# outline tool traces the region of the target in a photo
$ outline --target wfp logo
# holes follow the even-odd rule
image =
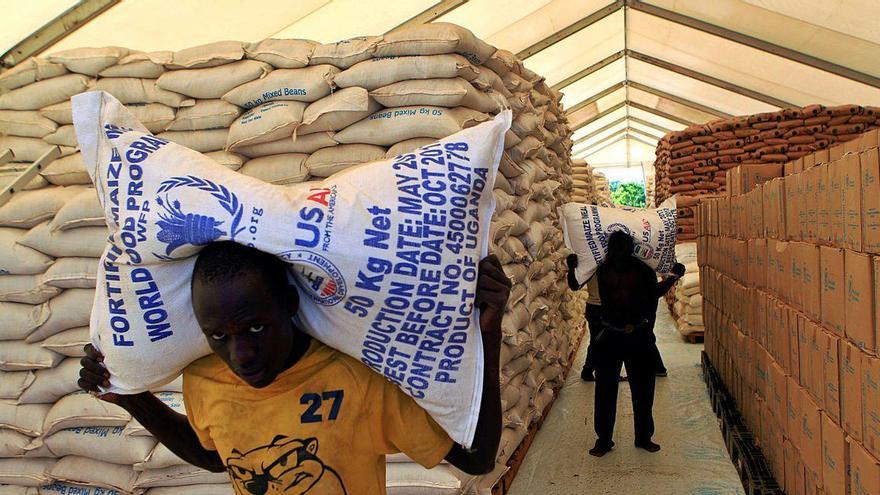
[[[166,244],[165,255],[153,254],[161,259],[170,260],[172,252],[185,245],[203,246],[226,236],[233,240],[245,227],[239,227],[243,213],[243,207],[236,196],[224,186],[211,181],[190,175],[190,176],[173,177],[162,182],[157,191],[156,203],[162,209],[158,214],[159,218],[157,225],[160,229],[157,235],[158,240]],[[184,213],[179,200],[170,197],[173,192],[179,188],[192,189],[208,193],[229,216],[228,220],[218,220],[213,216],[194,213]],[[221,229],[228,221],[229,232]]]
[[[313,302],[326,306],[334,306],[343,300],[347,292],[346,282],[340,270],[330,260],[315,252],[304,250],[290,250],[277,255],[294,266],[293,274],[301,287],[307,289],[306,293]]]

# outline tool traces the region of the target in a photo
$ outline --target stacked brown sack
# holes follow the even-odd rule
[[[700,197],[709,194],[718,195],[726,190],[725,171],[742,164],[781,164],[855,138],[861,133],[879,126],[880,108],[851,105],[832,107],[811,105],[801,108],[791,108],[778,111],[715,121],[702,125],[693,125],[681,131],[669,133],[660,140],[656,152],[655,169],[657,188],[656,199],[658,204],[673,195]],[[693,222],[684,224],[678,235],[680,240],[695,240]]]
[[[226,478],[189,467],[160,445],[123,411],[76,391],[77,361],[86,340],[97,262],[107,233],[101,209],[77,149],[68,98],[89,89],[106,90],[132,109],[152,132],[206,154],[232,169],[280,185],[320,179],[357,164],[400,154],[488,119],[507,107],[515,113],[495,190],[497,207],[491,230],[492,249],[515,284],[504,321],[502,388],[506,424],[497,473],[527,433],[529,425],[543,414],[569,365],[581,313],[566,287],[562,236],[555,207],[571,200],[570,134],[558,94],[510,53],[490,46],[458,26],[436,23],[379,36],[328,44],[299,40],[265,40],[257,43],[221,42],[174,52],[139,53],[116,47],[72,50],[28,61],[0,76],[0,147],[14,150],[16,171],[56,144],[65,156],[50,165],[21,193],[0,209],[0,303],[4,317],[0,325],[0,447],[0,485],[43,486],[55,481],[157,495],[165,493],[230,493]],[[419,493],[454,493],[498,478],[473,480],[447,466],[428,472],[399,457],[388,468],[388,485],[400,491],[427,486],[435,487]],[[161,391],[160,398],[182,411],[182,397],[178,387]]]
[[[585,160],[578,159],[572,161],[572,182],[571,201],[586,204],[596,204],[596,188],[592,169]]]
[[[596,193],[596,204],[607,206],[614,206],[611,197],[610,184],[604,173],[594,170],[593,174]]]

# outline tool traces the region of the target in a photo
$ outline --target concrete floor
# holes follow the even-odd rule
[[[561,393],[542,428],[539,432],[509,493],[513,495],[568,495],[572,494],[659,495],[744,495],[740,481],[727,453],[701,377],[700,355],[703,345],[686,343],[675,328],[665,305],[662,301],[656,328],[660,350],[669,371],[669,378],[658,378],[654,410],[656,429],[654,440],[664,448],[659,453],[651,454],[633,447],[632,413],[630,392],[627,384],[621,384],[615,435],[616,449],[601,459],[587,454],[595,441],[592,421],[594,384],[582,382],[579,376],[585,355],[587,341],[585,337],[575,363]]]

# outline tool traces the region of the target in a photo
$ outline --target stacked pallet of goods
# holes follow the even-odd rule
[[[604,173],[594,170],[593,173],[597,204],[605,206],[612,206],[610,186],[609,182]]]
[[[656,180],[655,175],[652,174],[650,175],[645,174],[645,185],[646,203],[646,207],[653,208],[656,204],[655,197],[656,199]]]
[[[703,336],[704,332],[702,301],[700,290],[699,268],[697,262],[697,245],[694,241],[676,244],[676,259],[685,266],[686,272],[683,278],[676,285],[674,290],[667,295],[673,317],[681,334],[692,341]]]
[[[737,182],[732,196],[708,201],[699,206],[699,260],[703,283],[706,351],[767,458],[777,480],[787,493],[879,493],[880,489],[880,372],[878,323],[880,267],[880,149],[880,133],[875,130],[842,144],[785,163],[783,177]],[[748,170],[734,169],[733,177],[746,177]]]
[[[507,51],[495,49],[459,26],[439,23],[331,44],[274,39],[252,43],[220,42],[174,52],[141,53],[117,47],[77,49],[27,61],[0,76],[0,149],[12,149],[15,162],[3,169],[0,179],[9,182],[16,172],[56,145],[62,154],[0,209],[0,371],[0,485],[43,487],[41,493],[74,493],[66,486],[88,486],[75,493],[165,493],[212,494],[232,493],[226,475],[200,471],[175,457],[120,408],[77,392],[78,359],[86,342],[98,260],[107,236],[103,212],[77,149],[69,98],[86,90],[105,90],[127,105],[154,134],[204,153],[233,170],[279,185],[316,181],[358,164],[401,154],[479,123],[509,107],[515,115],[495,188],[497,207],[491,228],[492,246],[514,284],[504,323],[502,383],[505,427],[495,478],[472,479],[444,464],[428,472],[400,455],[390,459],[387,480],[390,493],[457,493],[493,484],[532,425],[545,412],[570,363],[570,356],[578,336],[580,311],[566,287],[562,236],[555,207],[568,201],[571,189],[570,134],[558,94]],[[171,407],[184,411],[178,382],[155,392]]]
[[[571,200],[575,202],[587,204],[596,204],[596,190],[592,168],[582,159],[572,161],[572,181]]]
[[[691,242],[696,238],[694,209],[703,201],[720,196],[729,190],[728,180],[746,181],[746,187],[754,181],[781,175],[784,164],[857,137],[860,133],[880,126],[880,109],[855,105],[830,107],[812,105],[801,108],[791,108],[773,112],[713,121],[703,125],[693,125],[683,130],[666,134],[657,145],[655,164],[657,204],[672,196],[676,197],[678,212],[678,241]],[[728,171],[738,166],[748,178],[729,177]]]

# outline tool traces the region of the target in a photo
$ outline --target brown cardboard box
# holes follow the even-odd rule
[[[756,383],[756,390],[757,394],[761,399],[766,400],[768,396],[769,382],[769,368],[771,360],[767,351],[759,346],[756,349],[755,371]]]
[[[800,212],[800,205],[798,201],[803,173],[802,172],[787,176],[784,183],[785,209],[785,217],[784,221],[786,230],[786,237],[790,240],[803,240],[803,234],[798,219]]]
[[[831,219],[831,210],[832,206],[831,195],[831,174],[829,174],[829,166],[828,163],[816,166],[817,172],[817,179],[816,177],[818,199],[817,203],[818,235],[818,240],[825,243],[831,244],[832,238]]]
[[[831,147],[828,149],[830,162],[838,161],[845,153],[844,149],[844,145],[842,143]]]
[[[809,234],[809,240],[814,243],[821,240],[821,222],[822,220],[820,212],[824,206],[825,190],[824,183],[825,169],[817,164],[810,171],[810,178],[806,185],[805,197],[807,216],[807,230]]]
[[[860,137],[855,139],[847,141],[843,143],[844,149],[844,156],[847,154],[858,153],[861,140]]]
[[[788,381],[786,390],[787,394],[787,405],[786,403],[788,437],[791,441],[794,447],[799,450],[801,445],[800,422],[802,416],[801,412],[802,388],[790,376],[786,379]]]
[[[842,163],[843,183],[843,210],[844,216],[842,224],[844,228],[843,237],[845,248],[857,251],[862,251],[863,241],[862,237],[861,178],[861,165],[858,153],[852,153],[845,156]]]
[[[741,194],[751,192],[756,186],[772,179],[783,175],[783,164],[756,164],[754,165],[741,165],[731,170],[736,170],[732,179],[736,184],[733,190]]]
[[[860,349],[867,352],[872,353],[876,350],[875,336],[873,264],[870,256],[846,250],[845,259],[846,285],[846,301],[845,310],[846,314],[845,331],[846,337]]]
[[[876,147],[860,154],[861,182],[861,206],[862,226],[864,250],[871,253],[880,253],[880,152]]]
[[[795,473],[796,479],[795,495],[807,495],[806,484],[806,470],[802,455],[799,455],[796,461],[796,469]]]
[[[786,433],[787,429],[783,426],[789,422],[785,412],[787,407],[788,395],[788,376],[779,364],[775,363],[770,363],[770,385],[768,389],[767,406],[769,409],[770,415],[775,423],[780,426],[782,433]]]
[[[828,164],[828,174],[830,187],[829,198],[830,216],[829,221],[831,224],[831,239],[832,245],[841,248],[845,247],[845,225],[844,202],[844,183],[845,177],[843,164],[843,160],[841,159]]]
[[[747,195],[747,208],[748,212],[747,219],[747,233],[749,238],[755,238],[764,237],[765,227],[765,213],[769,218],[770,212],[764,210],[772,207],[768,204],[765,204],[769,190],[762,185],[757,185],[754,190]]]
[[[831,161],[829,148],[828,149],[820,150],[814,153],[815,160],[815,164],[817,165],[830,162]]]
[[[843,430],[830,418],[823,414],[822,423],[822,446],[823,482],[825,493],[829,495],[848,495],[849,477],[849,451]]]
[[[802,246],[802,277],[804,285],[804,309],[807,315],[816,320],[821,320],[821,293],[820,250],[818,246],[811,244],[804,243]]]
[[[820,250],[821,282],[822,286],[821,303],[822,322],[838,336],[844,336],[845,322],[845,305],[846,293],[844,283],[844,274],[845,264],[844,250],[822,246]]]
[[[859,139],[859,150],[862,151],[868,150],[872,148],[876,148],[880,147],[880,129],[875,129],[862,134]]]
[[[799,336],[798,343],[800,359],[800,385],[806,389],[814,389],[813,379],[814,375],[811,345],[815,337],[817,327],[810,320],[802,319],[799,328]]]
[[[842,424],[840,397],[840,374],[839,360],[840,352],[839,345],[840,339],[822,330],[821,335],[821,346],[823,353],[824,411],[837,423]]]
[[[810,334],[812,338],[810,345],[810,358],[812,362],[811,368],[813,372],[813,376],[811,379],[811,387],[809,390],[815,402],[822,408],[824,408],[824,393],[825,389],[824,370],[824,349],[827,343],[825,337],[827,333],[820,325],[816,325],[815,331]]]
[[[779,241],[775,243],[776,257],[776,269],[777,273],[775,277],[775,281],[776,285],[775,292],[783,301],[791,301],[791,281],[789,273],[791,262],[791,252],[789,249],[789,243],[785,241]]]
[[[796,492],[796,481],[797,476],[795,475],[797,463],[796,462],[796,458],[799,454],[790,440],[787,437],[783,442],[784,468],[784,477],[781,485],[785,493],[792,495]]]
[[[862,388],[861,351],[847,341],[840,341],[840,370],[841,414],[843,428],[849,436],[861,441],[862,437]]]
[[[766,290],[771,293],[777,293],[778,283],[778,271],[777,264],[779,263],[777,245],[779,241],[774,239],[766,239],[766,269],[767,273],[766,278]]]
[[[874,456],[880,456],[880,359],[866,354],[862,354],[862,402],[863,424],[863,444]]]
[[[799,326],[803,317],[800,313],[794,311],[789,315],[787,329],[789,336],[788,340],[789,344],[789,372],[796,382],[800,383],[800,372],[801,366],[800,361]]]
[[[848,442],[850,450],[850,493],[853,495],[875,495],[880,494],[880,462],[869,453],[860,445],[854,439],[850,438]]]
[[[799,242],[789,242],[790,262],[789,267],[790,299],[789,301],[792,306],[805,312],[805,305],[804,300],[805,288],[803,274],[804,257],[806,249],[806,244]]]
[[[804,393],[802,397],[801,404],[802,419],[801,424],[801,453],[806,467],[810,472],[819,477],[822,475],[822,440],[821,436],[822,422],[821,418],[822,414],[819,406],[815,404],[808,394]]]

